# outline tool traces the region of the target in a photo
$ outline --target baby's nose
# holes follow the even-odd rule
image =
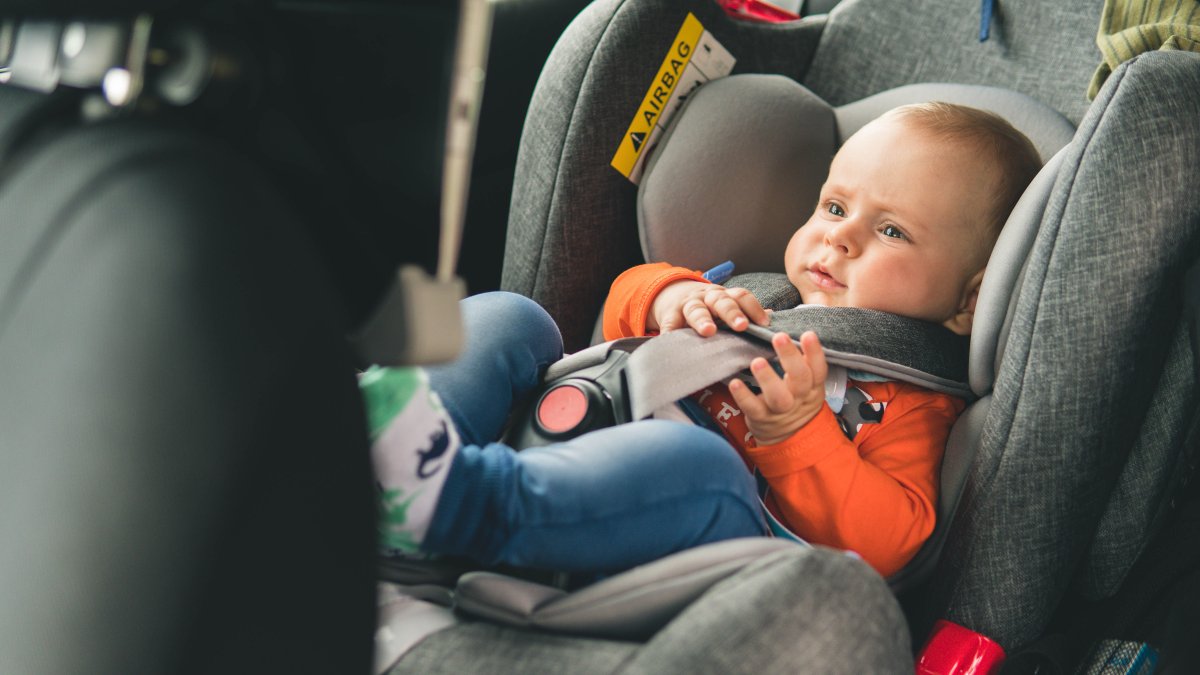
[[[825,234],[824,241],[826,245],[839,250],[843,255],[851,255],[858,249],[855,240],[851,227],[844,221],[827,229]]]

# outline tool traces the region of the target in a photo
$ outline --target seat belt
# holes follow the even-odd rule
[[[517,449],[565,440],[594,429],[655,416],[669,416],[678,401],[714,383],[724,381],[744,371],[755,357],[774,358],[771,337],[782,330],[796,340],[809,329],[819,335],[828,364],[909,383],[969,400],[976,398],[967,383],[969,340],[939,325],[875,310],[810,305],[781,309],[765,304],[773,310],[770,327],[752,326],[739,334],[724,328],[711,337],[701,337],[689,328],[651,337],[627,338],[597,345],[563,358],[548,368],[540,396],[532,402],[532,409],[517,414],[504,440]],[[745,287],[761,298],[776,298],[788,303],[787,295],[770,292],[785,275],[756,273],[732,280],[730,285]],[[752,277],[751,283],[736,283],[746,277]]]
[[[743,335],[724,329],[711,337],[702,337],[690,330],[673,331],[650,339],[633,351],[625,366],[631,419],[641,419],[713,383],[723,381],[743,371],[753,358],[760,356],[770,359],[775,355],[769,341],[775,332],[787,332],[795,342],[804,331],[814,330],[820,338],[828,363],[913,384],[970,400],[974,397],[966,381],[968,340],[949,331],[942,326],[874,310],[817,306],[803,306],[773,313],[771,327],[751,326]]]

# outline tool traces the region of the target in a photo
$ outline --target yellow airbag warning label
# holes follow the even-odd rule
[[[611,162],[612,166],[634,183],[638,183],[645,158],[674,113],[692,91],[703,83],[730,74],[736,61],[728,51],[707,32],[693,14],[689,13],[671,46],[619,146]]]

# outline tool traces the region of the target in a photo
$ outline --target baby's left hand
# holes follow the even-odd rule
[[[819,340],[814,332],[808,331],[801,336],[801,349],[797,348],[786,333],[776,333],[771,340],[786,375],[781,378],[764,358],[755,358],[749,366],[762,393],[756,396],[743,381],[735,379],[730,382],[729,391],[745,415],[748,427],[759,445],[769,445],[783,441],[816,416],[825,400],[824,386],[828,368]]]

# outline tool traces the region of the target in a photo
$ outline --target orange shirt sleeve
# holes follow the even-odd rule
[[[823,406],[819,415],[783,442],[758,448],[726,388],[718,385],[699,395],[711,392],[711,398],[701,402],[724,428],[729,439],[743,451],[747,461],[761,472],[771,487],[767,506],[794,532],[812,542],[856,552],[885,577],[906,565],[931,533],[935,523],[941,461],[950,427],[965,405],[961,400],[902,383],[859,383],[873,399],[888,402],[882,423],[863,425],[853,442],[846,437],[829,406]]]
[[[605,341],[628,337],[638,337],[646,335],[646,319],[655,296],[667,285],[678,280],[693,280],[706,282],[701,273],[681,267],[672,266],[666,263],[648,263],[626,270],[614,280],[605,303],[603,318],[603,333]]]

